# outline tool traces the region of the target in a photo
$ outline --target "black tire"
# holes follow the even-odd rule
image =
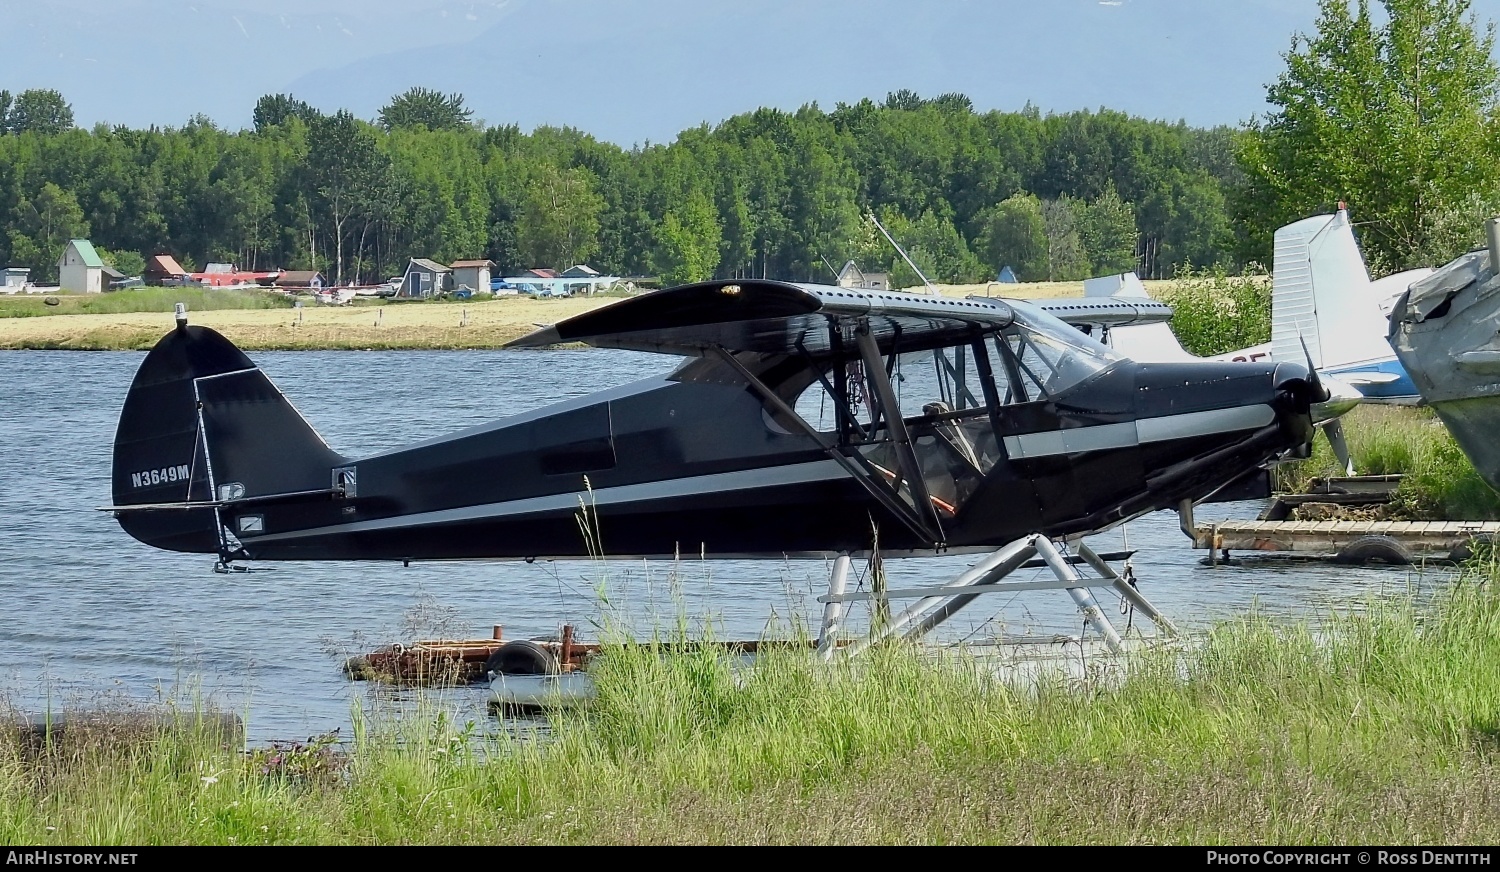
[[[1398,541],[1388,536],[1370,535],[1358,539],[1346,546],[1335,556],[1334,561],[1343,564],[1354,564],[1377,563],[1396,566],[1410,565],[1413,561],[1411,552]]]
[[[532,641],[516,640],[504,644],[486,660],[486,672],[491,673],[509,675],[558,675],[561,671],[557,658],[545,647]]]

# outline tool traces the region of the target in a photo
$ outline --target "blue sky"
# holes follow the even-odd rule
[[[673,0],[5,0],[0,5],[0,89],[57,88],[71,102],[79,124],[180,125],[199,112],[232,129],[247,126],[257,97],[287,91],[327,111],[343,107],[370,119],[391,96],[415,85],[460,92],[487,123],[567,124],[620,144],[669,141],[682,129],[767,105],[790,109],[814,100],[825,108],[906,87],[926,96],[963,91],[979,109],[1016,110],[1030,102],[1045,112],[1106,107],[1193,125],[1237,124],[1264,110],[1265,85],[1277,76],[1294,32],[1311,30],[1318,5],[1312,0]],[[1500,0],[1474,0],[1479,21],[1500,20]]]

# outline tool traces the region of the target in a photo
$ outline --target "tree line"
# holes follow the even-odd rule
[[[826,281],[848,258],[908,285],[918,281],[864,216],[873,211],[935,282],[982,282],[1008,263],[1023,280],[1065,280],[1132,269],[1154,276],[1231,258],[1226,192],[1234,177],[1230,131],[1148,121],[1108,110],[1042,116],[1037,110],[978,113],[961,94],[925,99],[905,91],[824,112],[815,104],[791,112],[764,108],[681,133],[673,142],[624,149],[572,128],[474,125],[461,96],[417,88],[396,97],[370,122],[343,111],[325,114],[288,95],[267,95],[254,107],[254,128],[228,132],[201,116],[178,128],[72,128],[70,110],[57,92],[25,92],[9,103],[30,107],[14,125],[0,121],[0,213],[0,261],[32,267],[34,280],[47,280],[67,238],[88,237],[127,274],[153,253],[171,253],[186,266],[226,260],[248,268],[321,268],[332,282],[378,282],[416,256],[444,261],[487,256],[504,272],[583,263],[619,275],[656,275],[668,283],[720,276]]]
[[[377,283],[416,256],[445,262],[487,256],[504,273],[585,262],[609,274],[658,276],[668,284],[714,277],[828,281],[849,258],[905,287],[919,281],[865,216],[876,214],[931,280],[956,284],[989,280],[1008,264],[1022,281],[1067,280],[1132,270],[1147,278],[1169,277],[1188,267],[1239,268],[1269,261],[1271,234],[1279,225],[1348,203],[1373,266],[1387,269],[1438,263],[1475,241],[1481,215],[1500,209],[1500,129],[1492,29],[1473,21],[1467,0],[1377,0],[1384,14],[1372,16],[1368,0],[1320,0],[1316,33],[1294,35],[1285,71],[1266,91],[1271,111],[1241,127],[1198,128],[1105,110],[1044,114],[1035,109],[978,112],[962,93],[926,98],[905,90],[824,111],[815,103],[791,112],[766,107],[682,132],[672,142],[625,149],[573,128],[476,125],[462,95],[415,88],[392,98],[373,121],[318,110],[288,94],[259,99],[250,129],[229,132],[201,115],[181,127],[76,129],[67,102],[55,91],[0,92],[0,262],[32,267],[34,280],[49,280],[66,239],[89,236],[120,271],[133,274],[146,256],[169,252],[187,267],[226,260],[247,268],[320,269],[334,282]]]

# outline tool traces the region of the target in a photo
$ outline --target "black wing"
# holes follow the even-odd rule
[[[536,347],[575,342],[597,346],[684,355],[700,355],[717,346],[732,352],[791,353],[801,350],[814,355],[828,353],[839,337],[850,337],[858,319],[867,320],[880,348],[886,349],[898,339],[903,352],[953,345],[1002,328],[1014,321],[1014,312],[1003,300],[961,299],[750,279],[711,281],[664,290],[629,299],[569,318],[508,343],[507,348]]]

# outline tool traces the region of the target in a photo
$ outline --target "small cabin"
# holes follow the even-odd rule
[[[860,269],[853,260],[849,260],[839,272],[836,282],[839,287],[854,289],[864,289],[880,291],[890,290],[889,274],[882,272],[865,272]]]
[[[72,239],[67,244],[58,262],[59,276],[59,286],[61,290],[82,293],[100,293],[105,289],[104,273],[105,265],[89,240],[83,239]]]
[[[452,270],[446,266],[425,258],[412,258],[404,275],[401,287],[394,296],[399,299],[424,299],[443,294],[452,289]]]
[[[170,254],[158,254],[148,260],[142,274],[143,282],[148,285],[182,284],[188,273]]]
[[[452,263],[450,267],[456,288],[466,288],[472,291],[479,292],[491,290],[491,275],[495,265],[491,260],[463,260]]]

